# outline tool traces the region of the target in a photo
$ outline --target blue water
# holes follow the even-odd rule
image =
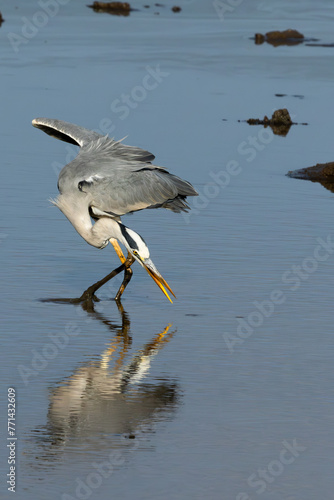
[[[36,31],[27,22],[44,22],[39,3],[31,0],[2,6],[0,86],[2,99],[2,160],[0,249],[2,254],[2,407],[1,498],[7,498],[7,387],[17,389],[17,499],[115,498],[152,500],[191,499],[332,499],[334,344],[332,315],[334,259],[332,222],[333,194],[318,184],[286,178],[287,171],[333,160],[331,113],[333,90],[333,47],[255,45],[251,37],[257,32],[293,28],[324,43],[332,43],[333,5],[328,1],[296,3],[273,1],[224,2],[231,8],[218,15],[212,2],[180,0],[181,13],[172,13],[171,4],[145,9],[141,3],[131,3],[140,10],[125,18],[95,13],[80,1],[58,2],[58,12]],[[97,130],[154,152],[155,163],[192,182],[200,194],[188,215],[177,215],[161,210],[139,212],[123,220],[146,239],[153,260],[178,297],[172,306],[145,272],[134,264],[134,277],[123,298],[123,313],[112,300],[120,278],[100,289],[94,311],[45,299],[79,297],[86,288],[119,265],[116,256],[109,246],[102,252],[85,244],[61,213],[47,201],[56,196],[58,170],[76,155],[75,147],[50,138],[30,125],[35,116],[58,118]],[[294,121],[309,124],[292,126],[286,138],[237,120],[261,117],[286,106]]]

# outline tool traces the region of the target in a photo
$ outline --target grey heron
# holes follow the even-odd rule
[[[44,118],[37,118],[32,121],[33,125],[53,137],[81,147],[77,157],[61,170],[58,181],[59,196],[53,202],[68,219],[83,239],[93,247],[104,248],[110,241],[125,268],[124,280],[115,298],[119,300],[132,275],[131,266],[135,260],[146,270],[166,296],[172,302],[166,289],[175,296],[168,284],[161,275],[150,258],[150,252],[143,238],[137,233],[120,222],[123,215],[147,208],[165,208],[177,213],[188,210],[187,196],[197,196],[197,192],[190,183],[170,173],[165,168],[151,164],[155,157],[152,153],[136,147],[126,145],[121,142],[82,127],[61,120]],[[128,252],[126,259],[118,242],[125,246]]]

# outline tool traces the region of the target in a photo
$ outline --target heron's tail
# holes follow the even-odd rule
[[[162,206],[165,208],[170,210],[176,213],[185,212],[189,212],[190,208],[186,201],[188,196],[198,196],[198,193],[190,183],[174,175],[170,174],[168,179],[171,180],[178,191],[178,195],[174,199],[166,201]]]
[[[179,196],[172,200],[169,200],[162,205],[162,208],[165,208],[170,210],[174,212],[175,213],[187,212],[191,209],[190,208],[186,201],[186,196],[179,195]]]

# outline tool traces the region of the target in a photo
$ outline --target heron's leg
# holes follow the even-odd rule
[[[131,267],[131,266],[135,260],[129,252],[126,259],[119,245],[117,240],[113,238],[109,240],[122,263],[125,266],[124,277],[123,281],[115,297],[115,302],[120,302],[120,299],[126,287],[130,281],[133,273]]]
[[[125,266],[124,263],[123,263],[109,274],[105,277],[96,283],[92,285],[86,290],[83,292],[82,296],[78,299],[73,299],[73,301],[81,302],[89,300],[92,300],[96,291],[122,271],[125,270]]]
[[[131,266],[135,260],[133,256],[129,253],[123,265],[125,266],[124,277],[123,281],[115,297],[115,302],[119,302],[122,295],[126,287],[130,281],[133,273],[131,267]]]
[[[117,240],[113,238],[109,240],[112,245],[113,246],[115,251],[122,263],[125,263],[126,261],[126,259],[123,253]]]

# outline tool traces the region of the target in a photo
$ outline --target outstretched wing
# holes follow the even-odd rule
[[[138,165],[119,164],[107,176],[100,172],[79,181],[78,186],[79,190],[89,196],[92,212],[97,216],[108,215],[112,217],[116,217],[142,209],[164,207],[176,212],[185,211],[189,208],[185,201],[187,196],[194,196],[198,194],[191,184],[169,173],[165,169],[148,164],[142,167]]]
[[[33,126],[40,129],[49,135],[60,140],[82,147],[86,146],[92,142],[104,137],[102,135],[88,129],[61,120],[44,118],[37,118],[32,121]]]
[[[37,118],[32,121],[33,126],[42,130],[49,135],[60,140],[79,146],[84,150],[88,150],[92,153],[96,151],[101,154],[101,150],[110,155],[110,157],[121,158],[129,161],[133,160],[149,162],[153,161],[155,157],[152,153],[137,147],[129,146],[124,144],[120,141],[115,141],[107,136],[104,136],[98,133],[77,125],[66,122],[61,120],[44,118]]]
[[[152,165],[150,162],[155,158],[153,154],[143,149],[125,145],[108,137],[76,125],[56,119],[36,118],[31,124],[56,138],[80,146],[81,150],[76,158],[62,169],[59,176],[58,187],[61,194],[87,196],[87,201],[94,215],[118,217],[127,213],[147,208],[165,207],[175,212],[185,211],[189,208],[185,200],[187,196],[194,196],[198,194],[191,184],[167,172],[164,168]]]

